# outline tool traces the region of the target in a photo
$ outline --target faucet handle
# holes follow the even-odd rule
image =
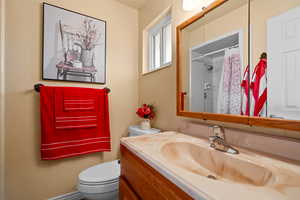
[[[213,142],[219,137],[215,136],[210,136],[208,137],[210,142]]]
[[[209,137],[214,137],[215,135],[214,134],[213,127],[215,126],[208,126],[208,137],[211,138]]]
[[[225,135],[223,130],[222,127],[221,127],[217,125],[213,125],[215,126],[210,126],[209,137],[213,136],[218,137],[224,139],[225,139]]]

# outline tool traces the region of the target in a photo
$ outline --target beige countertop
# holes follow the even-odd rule
[[[121,144],[126,147],[172,182],[195,199],[202,200],[252,200],[256,199],[261,200],[300,200],[300,166],[295,164],[285,162],[269,157],[264,156],[250,151],[238,148],[241,154],[235,155],[217,151],[209,147],[209,144],[207,140],[197,138],[174,132],[165,132],[157,134],[124,138],[121,139]],[[215,176],[217,180],[206,178],[211,174]]]

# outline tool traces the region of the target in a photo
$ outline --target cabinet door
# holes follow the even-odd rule
[[[121,145],[121,175],[129,185],[131,189],[132,188],[138,199],[149,200],[192,200],[194,199],[169,180],[164,177],[164,176],[149,165],[125,147],[125,146]],[[137,198],[131,198],[131,200],[135,200]]]
[[[119,186],[120,188],[119,187],[120,196],[120,200],[139,200],[139,199],[136,195],[135,193],[130,187],[127,183],[125,179],[121,177],[120,180]]]

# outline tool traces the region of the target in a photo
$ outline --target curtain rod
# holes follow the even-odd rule
[[[210,52],[205,54],[201,54],[192,58],[192,61],[204,58],[204,57],[218,53],[219,53],[226,50],[227,49],[231,49],[239,47],[239,45],[235,45],[233,46],[228,47],[220,49],[219,49],[215,51]]]
[[[40,92],[40,87],[45,85],[39,83],[34,85],[34,89],[36,92]],[[111,91],[111,89],[107,87],[106,87],[102,89],[106,89],[107,93],[110,93]]]

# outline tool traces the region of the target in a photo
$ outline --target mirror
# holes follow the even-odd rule
[[[197,16],[193,18],[193,23],[187,24],[182,24],[179,28],[178,36],[180,41],[179,46],[178,53],[179,59],[179,92],[178,96],[180,104],[178,109],[183,112],[220,114],[245,115],[249,112],[249,105],[244,85],[243,84],[248,83],[249,76],[244,74],[248,64],[248,0],[233,0],[227,1],[216,1]]]
[[[300,93],[298,89],[300,83],[300,0],[287,0],[283,1],[273,0],[216,0],[201,12],[181,24],[177,28],[177,115],[179,116],[226,122],[230,122],[271,128],[278,128],[300,132]],[[292,134],[288,137],[298,138],[300,136]]]
[[[266,117],[270,119],[300,120],[300,94],[299,90],[300,82],[300,0],[286,0],[282,1],[274,0],[253,0],[250,2],[251,14],[250,20],[251,28],[251,50],[250,54],[251,59],[250,70],[251,81],[250,88],[250,116],[259,117]]]

